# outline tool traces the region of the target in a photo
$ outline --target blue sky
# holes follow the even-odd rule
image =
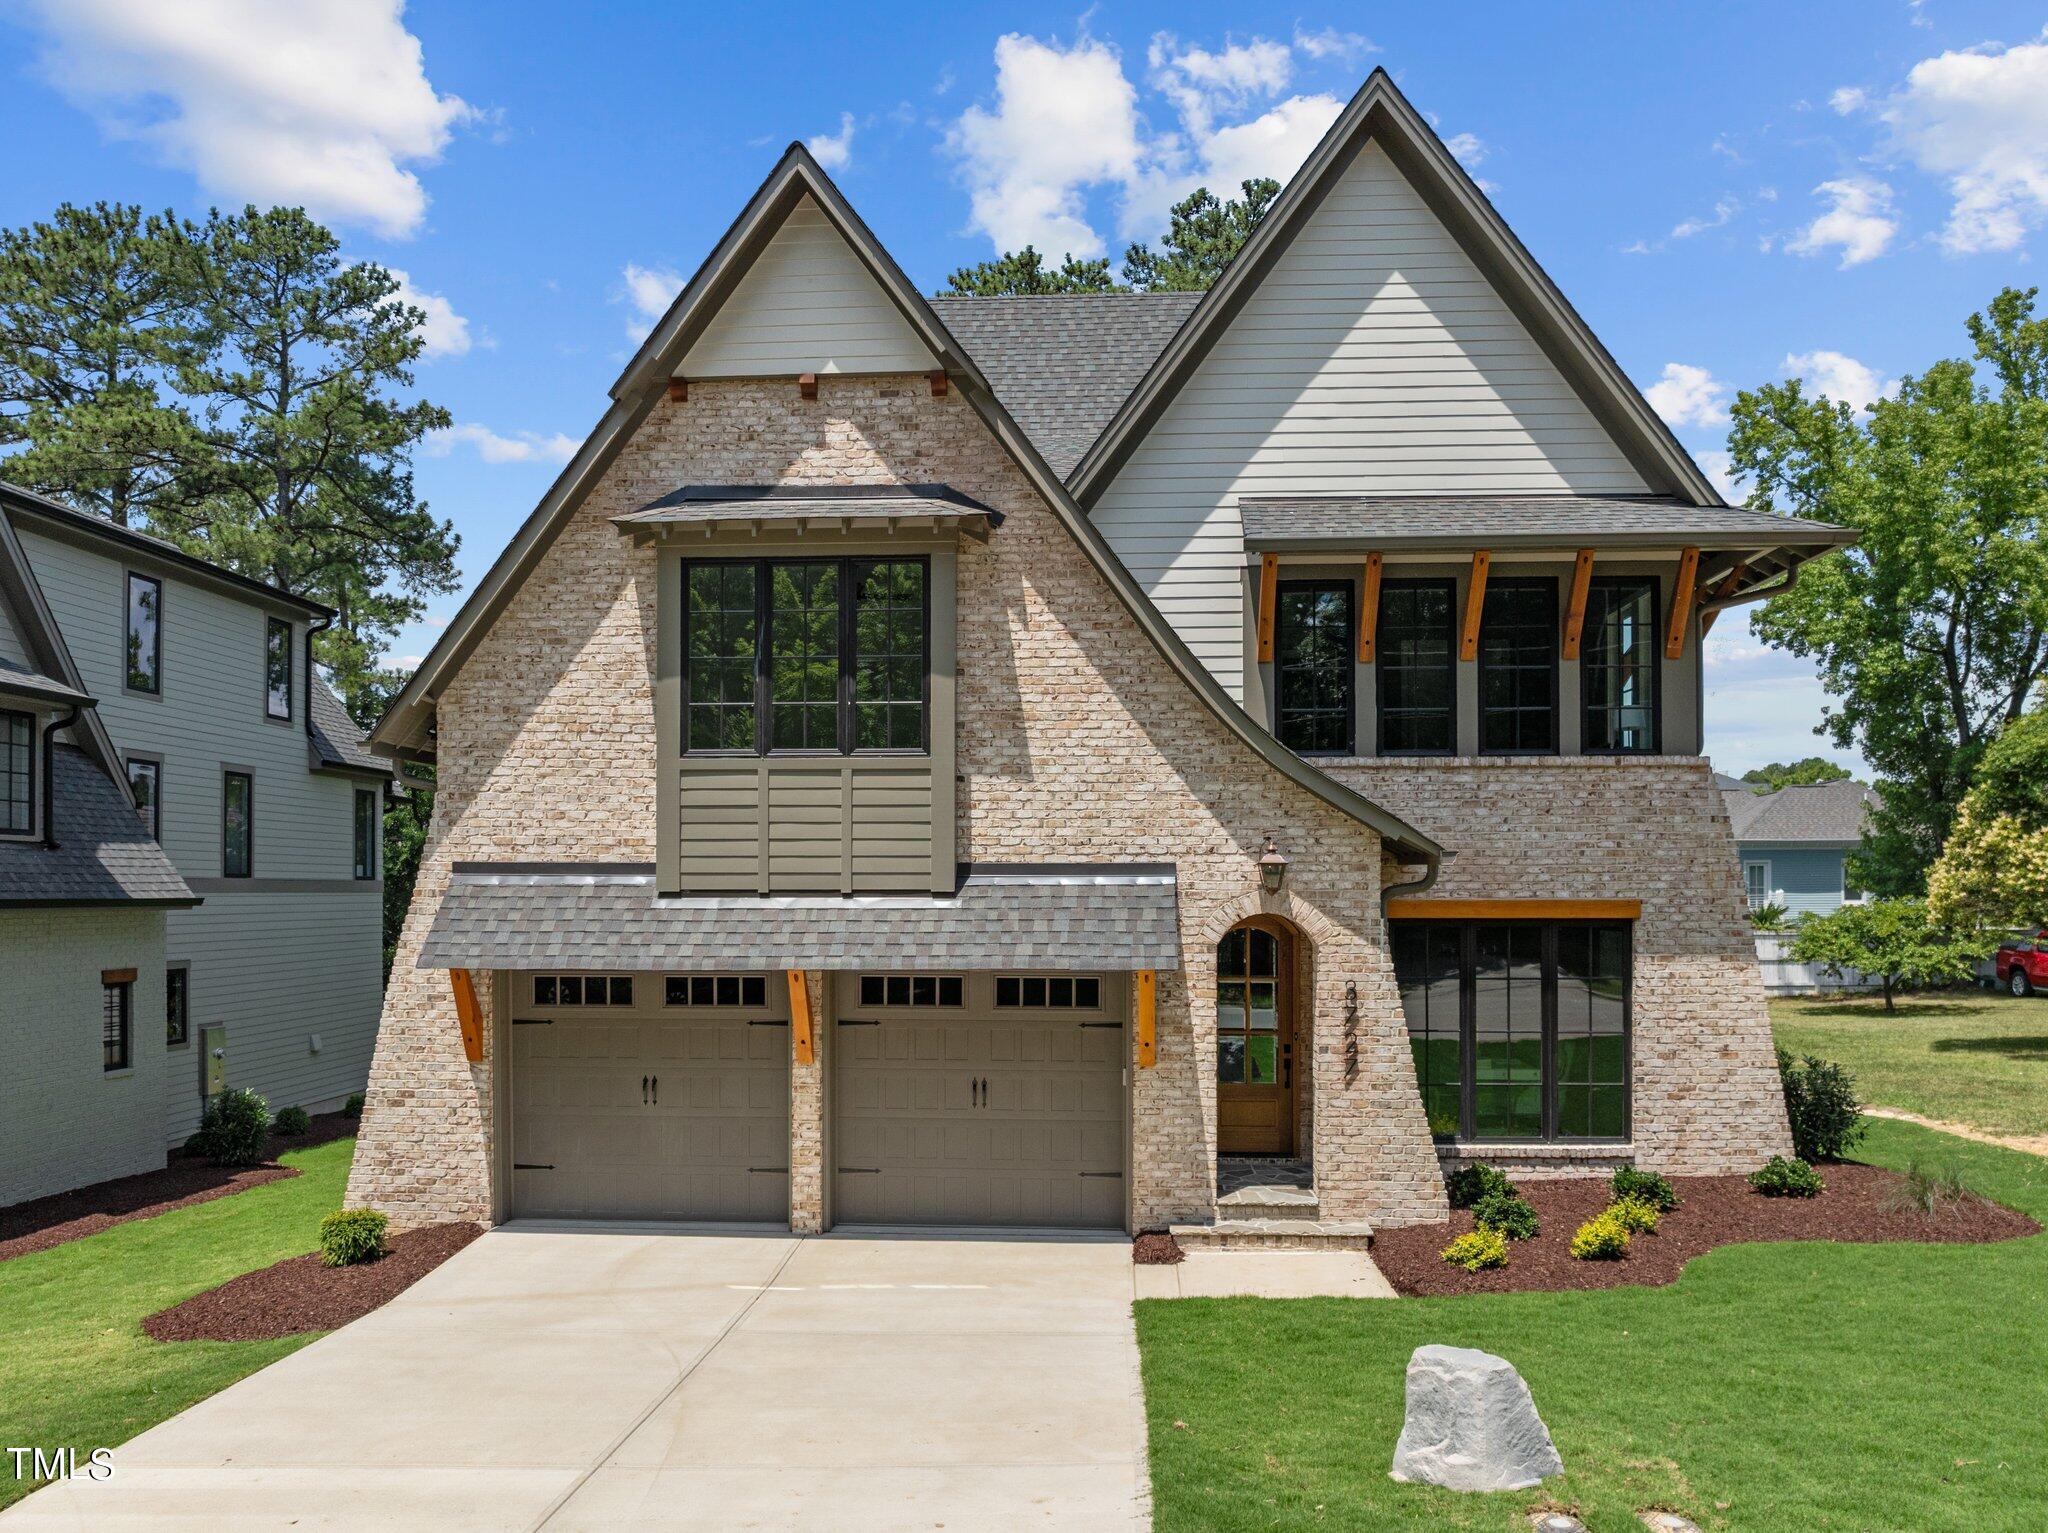
[[[1505,216],[1711,472],[1719,467],[1729,393],[1793,371],[1858,402],[1965,344],[1961,320],[2005,283],[2030,283],[2048,197],[2048,6],[1884,0],[1826,4],[1345,6],[1187,3],[1099,6],[1085,13],[1016,6],[391,4],[389,0],[210,0],[173,8],[148,0],[20,0],[0,14],[0,130],[17,149],[0,192],[0,220],[20,224],[64,201],[126,200],[198,213],[208,202],[303,202],[341,231],[349,251],[399,270],[430,318],[420,389],[453,411],[457,430],[418,461],[419,489],[464,535],[464,580],[480,575],[589,426],[638,336],[792,138],[808,139],[912,277],[925,286],[1011,242],[1119,256],[1131,237],[1157,235],[1170,201],[1194,183],[1288,171],[1371,67],[1386,66],[1487,186]],[[1723,622],[1708,646],[1709,749],[1730,770],[1827,747],[1810,733],[1823,700],[1809,668]],[[433,623],[402,634],[397,655],[424,654]]]

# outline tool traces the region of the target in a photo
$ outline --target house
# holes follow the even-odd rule
[[[1249,1237],[1272,1208],[1323,1241],[1444,1215],[1443,1169],[1477,1155],[1522,1171],[1739,1171],[1789,1146],[1726,812],[1701,753],[1699,636],[1723,607],[1768,592],[1845,531],[1725,506],[1410,104],[1376,71],[1207,295],[925,300],[801,144],[792,145],[617,380],[607,412],[374,730],[373,749],[439,767],[435,815],[391,980],[348,1198],[410,1222],[538,1216],[753,1220],[813,1231],[841,1222],[1181,1227],[1190,1239]]]
[[[1737,846],[1747,902],[1752,910],[1776,904],[1792,915],[1825,914],[1858,897],[1846,871],[1847,858],[1862,844],[1870,814],[1881,802],[1875,791],[1850,779],[1786,787],[1764,794],[1735,779],[1718,777]]]
[[[366,1083],[381,998],[381,813],[391,775],[309,663],[312,634],[333,620],[332,610],[186,554],[167,542],[10,485],[0,485],[0,726],[7,728],[1,842],[0,968],[30,981],[0,996],[12,1057],[35,1066],[10,1072],[0,1119],[0,1204],[153,1167],[196,1127],[207,1097],[230,1085],[256,1089],[275,1107],[333,1108]]]

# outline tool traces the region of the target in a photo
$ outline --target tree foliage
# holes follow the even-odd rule
[[[1029,243],[1020,251],[1006,253],[998,258],[955,270],[948,278],[948,290],[955,295],[990,296],[1111,292],[1116,289],[1106,257],[1080,261],[1069,253],[1058,268],[1047,268],[1040,253]]]
[[[1936,919],[1949,923],[2032,928],[2048,923],[2048,707],[2016,719],[1984,754],[1975,782],[1961,804],[1954,826],[1929,879],[1929,908]]]
[[[1919,890],[1986,747],[2020,712],[2048,669],[2048,549],[2041,534],[2048,507],[2048,325],[2034,318],[2034,291],[2005,290],[1967,324],[1976,356],[1939,362],[1861,415],[1847,403],[1808,397],[1798,379],[1743,392],[1736,401],[1729,448],[1736,470],[1753,485],[1749,504],[1858,528],[1858,547],[1808,565],[1796,589],[1767,601],[1751,621],[1758,636],[1816,661],[1830,699],[1819,728],[1840,748],[1858,747],[1877,772],[1884,800],[1859,865],[1871,888],[1894,895]],[[1978,362],[1999,386],[1979,382]]]
[[[1788,786],[1813,785],[1847,779],[1851,776],[1849,770],[1815,754],[1789,763],[1774,762],[1745,773],[1741,779],[1759,793],[1771,793]]]
[[[1969,977],[1975,964],[1989,951],[1989,944],[1967,933],[1930,923],[1926,901],[1885,897],[1862,904],[1845,904],[1829,914],[1808,916],[1798,927],[1790,952],[1793,962],[1816,965],[1838,978],[1852,968],[1879,980],[1887,1012],[1894,1009],[1894,997],[1899,988],[1941,984]]]

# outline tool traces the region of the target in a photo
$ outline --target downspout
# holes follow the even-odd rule
[[[58,848],[54,824],[54,768],[55,734],[75,724],[81,715],[82,706],[74,704],[63,714],[55,718],[46,726],[43,736],[43,791],[42,795],[43,829],[42,843],[46,850],[54,850]]]
[[[1456,853],[1444,852],[1426,860],[1424,874],[1417,879],[1390,884],[1383,887],[1381,895],[1381,907],[1383,919],[1387,914],[1391,901],[1396,897],[1422,894],[1436,884],[1441,872],[1443,863]]]
[[[314,653],[313,643],[315,636],[331,629],[336,619],[334,614],[316,623],[309,621],[305,641],[305,699],[304,722],[305,732],[310,740],[314,735],[313,712]]]

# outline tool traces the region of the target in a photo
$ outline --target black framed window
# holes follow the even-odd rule
[[[1558,645],[1557,583],[1554,579],[1490,581],[1484,595],[1478,658],[1479,714],[1479,750],[1489,754],[1546,754],[1558,751],[1557,663]]]
[[[1392,954],[1420,1090],[1433,1135],[1442,1139],[1516,1141],[1561,1140],[1622,1141],[1630,1136],[1631,931],[1625,923],[1397,922],[1391,929]]]
[[[1094,1010],[1101,1008],[1100,979],[1094,976],[998,975],[994,983],[994,1004],[1001,1009],[1071,1009]]]
[[[532,977],[531,992],[534,1005],[546,1007],[631,1007],[634,1003],[633,977],[629,975],[540,974]]]
[[[127,777],[136,809],[153,840],[161,841],[161,763],[151,760],[130,758],[125,763]]]
[[[131,572],[127,576],[127,598],[125,632],[126,687],[134,691],[155,694],[160,690],[162,603],[162,583],[151,577]]]
[[[358,880],[375,880],[377,873],[379,832],[381,828],[380,795],[376,789],[358,789],[354,791],[353,846],[353,876]]]
[[[1386,580],[1381,587],[1375,650],[1379,753],[1383,755],[1451,755],[1455,747],[1455,582],[1448,580]]]
[[[1602,577],[1590,582],[1582,632],[1581,685],[1583,702],[1582,749],[1590,754],[1654,753],[1659,749],[1660,721],[1658,709],[1657,582],[1649,577]]]
[[[283,619],[272,617],[266,619],[265,654],[265,710],[268,718],[288,720],[292,717],[293,635],[292,623]]]
[[[862,1007],[961,1007],[964,1003],[964,983],[961,976],[924,974],[862,974],[859,980],[859,1002]]]
[[[189,1042],[189,969],[182,967],[171,967],[166,970],[165,983],[166,1009],[166,1040],[168,1048],[181,1046]]]
[[[253,778],[249,773],[231,771],[223,774],[222,869],[224,877],[251,877],[253,870]]]
[[[684,679],[686,751],[735,753],[917,751],[927,749],[930,630],[928,561],[920,558],[684,562]]]
[[[109,1072],[130,1068],[132,1061],[132,1010],[133,984],[131,980],[103,981],[103,1070]]]
[[[0,712],[0,833],[26,833],[33,829],[34,821],[35,717],[27,712],[7,710]]]
[[[664,976],[664,1005],[672,1006],[765,1008],[767,1000],[767,977],[759,974],[692,974]]]
[[[1274,663],[1275,691],[1275,734],[1284,745],[1301,754],[1351,754],[1354,740],[1355,654],[1353,588],[1350,581],[1302,581],[1279,582],[1276,592]]]

